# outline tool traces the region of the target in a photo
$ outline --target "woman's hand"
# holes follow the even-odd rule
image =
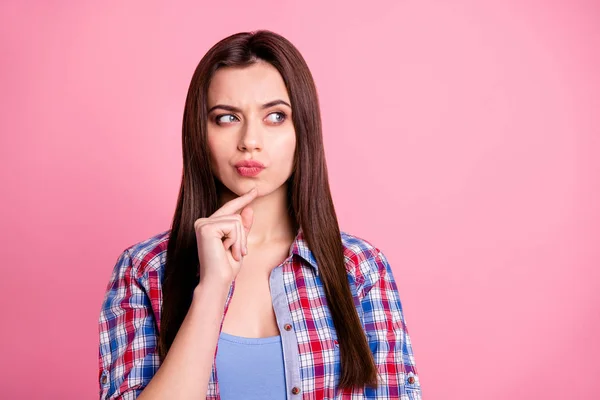
[[[200,270],[200,281],[207,280],[213,282],[219,282],[228,285],[235,279],[240,270],[243,258],[247,253],[247,243],[246,239],[253,221],[253,209],[246,206],[256,197],[258,190],[255,188],[245,194],[226,203],[208,218],[199,218],[194,222],[198,251]]]

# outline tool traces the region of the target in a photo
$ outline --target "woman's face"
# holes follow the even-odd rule
[[[260,61],[246,67],[224,67],[217,70],[212,79],[208,91],[208,112],[207,130],[213,173],[223,185],[240,196],[254,187],[258,187],[258,195],[263,196],[272,192],[281,187],[292,173],[293,161],[296,143],[296,137],[291,115],[291,103],[283,80],[277,69],[267,62]],[[264,169],[247,167],[236,168],[237,164],[246,160],[258,161],[264,165]]]

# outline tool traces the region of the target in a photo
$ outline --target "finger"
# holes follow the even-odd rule
[[[231,246],[230,250],[233,258],[239,262],[242,260],[243,253],[242,255],[241,238],[241,222],[239,217],[237,218],[233,218],[229,221],[233,223],[232,233],[235,233],[235,235],[230,235],[226,241],[227,242],[227,246]]]
[[[235,223],[235,227],[234,229],[236,234],[230,250],[232,255],[234,259],[235,260],[239,262],[241,259],[241,253],[239,245],[239,223],[237,220]]]
[[[211,217],[226,215],[236,213],[246,205],[250,203],[256,196],[258,191],[255,187],[253,189],[241,196],[229,201],[212,214]]]
[[[247,212],[246,209],[249,207],[245,207],[242,211],[240,215],[240,224],[241,244],[244,256],[248,255],[247,242],[247,234],[245,226],[243,224],[243,218],[242,213]]]
[[[239,214],[233,213],[235,214],[231,214],[214,217],[206,218],[205,217],[204,221],[199,221],[198,224],[200,226],[206,224],[212,224],[220,222],[235,221],[240,221],[241,223],[241,215]]]
[[[237,223],[233,219],[228,221],[223,221],[219,223],[218,230],[218,234],[221,238],[225,237],[223,244],[225,250],[229,250],[235,243],[237,239],[238,234],[237,233]],[[232,253],[233,256],[233,250]]]
[[[245,255],[249,254],[248,253],[248,235],[252,226],[253,220],[253,209],[248,206],[241,211],[240,215],[242,228],[243,242],[245,250]]]
[[[246,235],[248,234],[252,226],[253,222],[253,209],[248,206],[244,208],[240,214],[241,218],[241,221]]]
[[[228,215],[212,218],[206,218],[200,219],[196,221],[194,226],[196,230],[200,229],[204,226],[211,226],[211,234],[220,238],[227,235],[225,230],[223,230],[221,224],[224,223],[239,221],[241,224],[241,215],[237,214]]]
[[[236,225],[237,225],[238,233],[238,239],[236,243],[236,246],[239,250],[240,257],[240,261],[242,260],[245,255],[243,239],[242,233],[243,229],[241,222],[240,220]]]

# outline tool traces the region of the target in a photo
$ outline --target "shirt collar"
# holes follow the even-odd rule
[[[313,254],[310,250],[307,242],[304,237],[302,229],[300,227],[294,241],[290,247],[289,256],[295,254],[299,256],[303,259],[316,270],[318,271],[318,266],[315,258]]]

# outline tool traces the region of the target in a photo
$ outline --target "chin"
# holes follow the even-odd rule
[[[239,182],[235,182],[230,185],[224,183],[223,186],[234,194],[238,196],[242,196],[255,187],[258,189],[257,198],[264,194],[264,190],[261,185],[257,185],[252,182],[245,182],[241,183]]]

